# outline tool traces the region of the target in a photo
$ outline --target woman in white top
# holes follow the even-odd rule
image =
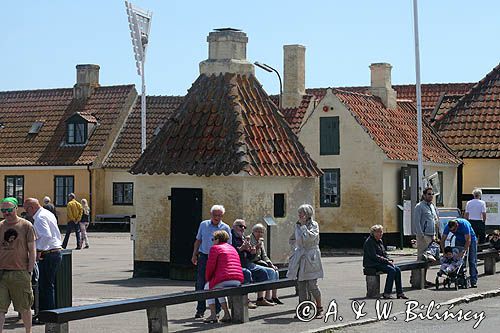
[[[486,232],[485,228],[486,216],[486,204],[482,199],[481,201],[482,191],[479,189],[474,189],[472,193],[474,197],[474,199],[467,202],[466,206],[465,215],[464,217],[469,221],[476,235],[477,235],[479,244],[482,244],[486,242]]]

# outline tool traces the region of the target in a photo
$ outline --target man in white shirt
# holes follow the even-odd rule
[[[36,242],[37,258],[40,275],[39,279],[40,299],[40,311],[44,310],[48,310],[56,308],[55,301],[55,280],[57,271],[62,259],[62,246],[61,235],[54,214],[42,207],[37,199],[33,198],[27,198],[24,203],[24,207],[28,215],[33,217],[34,222],[33,225],[37,237]]]
[[[476,235],[477,235],[479,244],[486,242],[486,232],[485,228],[486,218],[486,205],[485,201],[481,200],[482,192],[480,189],[474,189],[472,193],[474,197],[474,199],[467,202],[466,206],[465,215],[464,217],[469,221]]]

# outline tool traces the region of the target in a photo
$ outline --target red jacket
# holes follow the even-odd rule
[[[205,278],[209,283],[209,288],[211,289],[221,282],[231,280],[236,280],[242,282],[243,284],[244,278],[239,256],[235,248],[231,245],[227,243],[221,243],[212,246],[208,257],[205,274]]]

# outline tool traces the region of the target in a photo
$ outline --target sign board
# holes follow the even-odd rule
[[[481,198],[486,204],[486,214],[487,216],[486,221],[486,225],[500,226],[500,215],[499,211],[500,205],[500,189],[487,188],[483,188],[481,193],[483,193]]]
[[[403,225],[404,235],[407,236],[412,235],[411,229],[412,217],[412,201],[410,200],[404,200],[403,203]]]

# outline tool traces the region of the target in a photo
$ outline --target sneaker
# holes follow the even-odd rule
[[[87,245],[83,248],[88,249],[89,247],[89,245]]]
[[[266,298],[265,300],[270,303],[274,305],[276,305],[276,304],[272,299],[268,299]]]
[[[75,250],[81,250],[83,248],[79,247],[76,247]]]
[[[196,313],[194,318],[196,319],[205,317],[204,316],[204,312],[196,312]]]
[[[477,284],[473,283],[471,283],[470,288],[477,288]]]
[[[256,309],[257,307],[258,306],[254,303],[249,301],[248,304],[248,308],[251,309]]]
[[[403,292],[402,294],[398,294],[397,297],[397,299],[409,299]]]
[[[256,305],[259,306],[274,306],[275,304],[270,302],[263,298],[264,299],[259,299],[256,301]]]
[[[384,299],[393,299],[393,297],[389,294],[384,294],[386,293],[382,294],[381,298]]]

